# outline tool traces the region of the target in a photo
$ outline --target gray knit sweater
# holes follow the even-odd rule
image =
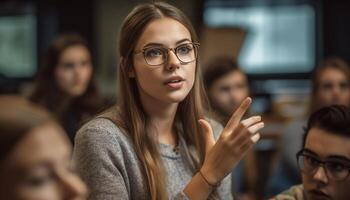
[[[149,199],[149,193],[147,189],[140,162],[134,150],[130,140],[114,123],[107,119],[103,118],[96,118],[86,124],[79,130],[75,139],[75,146],[73,156],[78,172],[87,184],[90,190],[89,200],[115,200],[119,199],[128,200],[136,200]],[[159,144],[161,158],[167,174],[167,191],[170,199],[188,199],[182,191],[194,175],[186,158],[189,149],[183,139],[180,137],[179,146],[179,151],[174,151],[170,145]],[[228,175],[218,189],[218,193],[221,199],[233,199],[231,192],[231,181]]]

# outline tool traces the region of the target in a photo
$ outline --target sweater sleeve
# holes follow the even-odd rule
[[[113,135],[105,129],[93,128],[83,128],[77,135],[75,141],[75,146],[73,154],[73,159],[76,165],[78,172],[89,188],[89,200],[101,200],[130,199],[130,194],[125,174],[126,169],[123,160],[120,146]]]

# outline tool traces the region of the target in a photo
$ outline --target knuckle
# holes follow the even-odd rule
[[[248,129],[248,125],[246,123],[242,122],[239,124],[239,128],[243,130]]]

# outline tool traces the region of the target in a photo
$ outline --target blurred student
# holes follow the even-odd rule
[[[330,106],[321,109],[312,114],[308,121],[304,135],[302,148],[297,154],[297,161],[302,178],[302,185],[297,185],[271,199],[274,200],[320,200],[324,199],[333,200],[350,200],[350,192],[349,188],[350,182],[350,122],[350,112],[348,107],[344,106]]]
[[[220,122],[224,127],[228,121],[233,113],[243,101],[243,100],[249,96],[249,89],[247,76],[240,70],[236,62],[234,62],[232,58],[228,57],[222,57],[214,59],[210,62],[205,71],[203,77],[205,86],[212,110],[215,119]]]
[[[312,89],[310,107],[310,111],[311,113],[323,107],[331,105],[339,105],[350,106],[350,70],[348,64],[340,58],[334,57],[330,57],[321,62],[321,64],[315,69],[312,80]],[[268,195],[274,195],[279,193],[293,185],[300,183],[301,179],[298,169],[297,163],[295,159],[295,154],[298,152],[302,145],[301,141],[302,141],[303,128],[306,126],[307,118],[301,118],[293,121],[288,125],[281,139],[281,154],[274,172],[271,178],[268,190]]]
[[[93,68],[91,58],[91,53],[86,42],[81,36],[74,34],[64,34],[57,37],[50,45],[37,76],[34,90],[30,98],[33,102],[37,103],[47,108],[53,114],[63,127],[68,134],[73,143],[75,134],[81,123],[99,112],[102,107],[103,102],[98,93],[93,78]]]
[[[190,22],[182,12],[173,6],[163,2],[156,2],[138,5],[128,14],[121,27],[119,47],[121,61],[118,76],[120,91],[118,105],[101,116],[90,121],[79,130],[75,141],[74,156],[80,173],[91,189],[90,199],[133,199],[137,200],[148,199],[154,200],[175,199],[226,199],[232,199],[229,174],[242,157],[258,140],[260,136],[255,133],[264,126],[259,116],[240,121],[251,102],[251,98],[247,98],[232,116],[219,138],[215,141],[211,126],[204,118],[203,100],[204,96],[200,75],[200,68],[197,61],[199,44],[196,34]]]
[[[85,199],[87,195],[87,190],[85,185],[75,173],[74,168],[71,163],[71,145],[66,135],[63,130],[49,115],[45,110],[22,98],[10,96],[0,96],[0,195],[0,199],[13,200],[78,200]]]
[[[243,101],[244,99],[248,97],[250,93],[249,89],[247,76],[240,69],[235,61],[229,57],[219,57],[212,60],[205,69],[203,77],[205,86],[211,107],[209,110],[214,120],[218,121],[223,126],[225,126],[233,113]],[[242,199],[254,199],[253,188],[249,187],[254,187],[255,183],[251,182],[255,180],[254,166],[248,166],[246,162],[241,162],[235,169],[233,176],[233,192]],[[250,160],[249,163],[254,163],[254,155],[252,151],[245,159],[246,161]]]

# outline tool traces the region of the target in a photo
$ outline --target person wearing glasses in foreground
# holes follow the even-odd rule
[[[247,98],[235,112],[217,139],[215,141],[211,127],[205,119],[203,102],[205,98],[200,77],[200,68],[197,61],[199,44],[195,33],[189,21],[180,10],[166,3],[157,2],[137,6],[131,11],[122,24],[119,43],[119,50],[121,59],[118,74],[120,91],[118,105],[105,113],[89,122],[78,131],[75,141],[74,157],[79,173],[89,186],[90,192],[89,199],[133,199],[137,200],[148,199],[156,200],[175,199],[232,199],[229,174],[242,157],[258,140],[260,136],[257,132],[264,126],[259,115],[244,120],[240,120],[251,103],[251,99]]]
[[[348,107],[342,106],[329,106],[321,109],[312,114],[309,119],[304,137],[302,150],[297,153],[297,158],[298,164],[302,177],[302,185],[295,186],[271,199],[276,200],[350,200],[350,192],[349,188],[350,184],[350,125],[350,112]]]

